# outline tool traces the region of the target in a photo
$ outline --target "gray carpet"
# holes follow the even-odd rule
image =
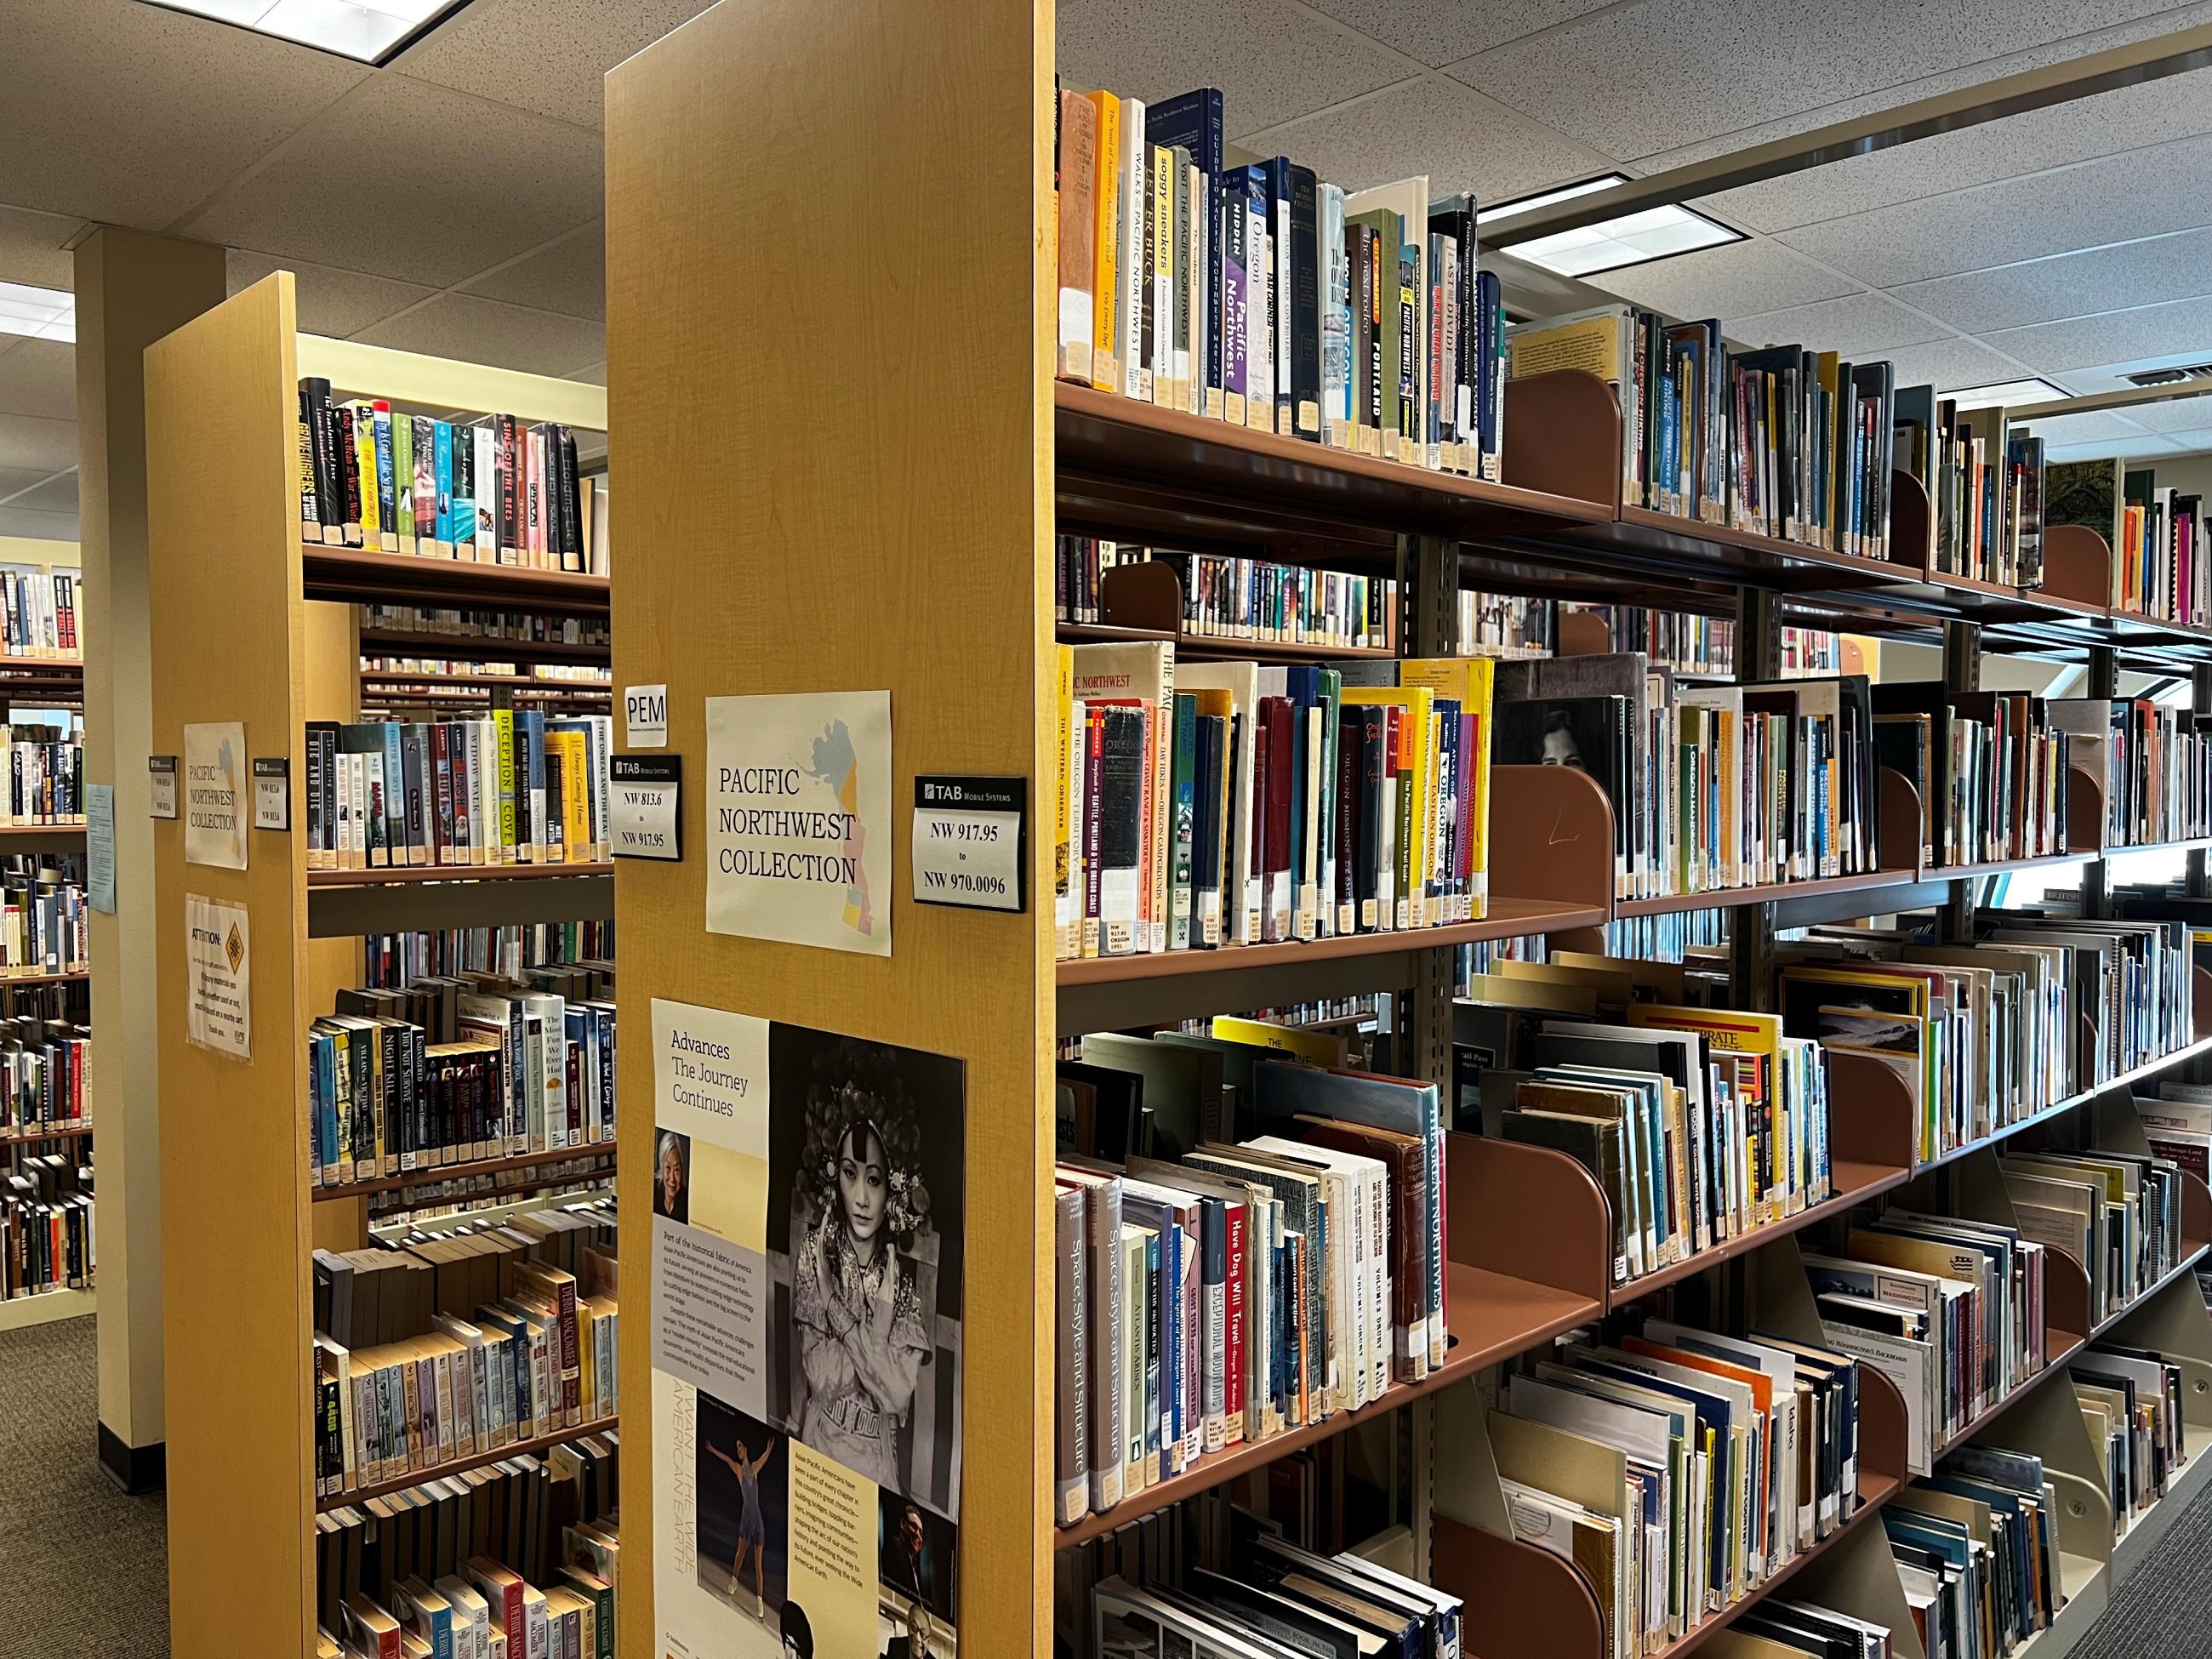
[[[2074,1650],[2073,1659],[2200,1659],[2212,1646],[2212,1487],[2208,1487],[2179,1515],[2133,1575],[2117,1590],[2107,1610]]]
[[[122,1494],[97,1467],[95,1320],[84,1317],[0,1334],[0,1562],[7,1609],[0,1617],[0,1659],[165,1659],[168,1653],[165,1519],[161,1495],[133,1498]]]

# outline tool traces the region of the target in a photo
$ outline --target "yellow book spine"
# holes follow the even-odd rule
[[[1070,752],[1073,719],[1073,652],[1070,645],[1055,646],[1055,692],[1058,733],[1054,828],[1054,881],[1055,926],[1064,933],[1070,924],[1072,887],[1071,834],[1072,830]]]
[[[1111,93],[1101,91],[1087,94],[1099,111],[1094,197],[1097,220],[1094,241],[1094,310],[1091,385],[1098,390],[1117,391],[1121,385],[1117,319],[1118,264],[1121,135],[1120,100]]]
[[[553,734],[562,740],[562,824],[568,862],[589,862],[594,851],[588,806],[588,783],[589,747],[583,732],[572,732]]]
[[[354,443],[356,459],[361,482],[361,524],[364,545],[374,550],[380,545],[381,526],[373,409],[366,403],[357,402],[352,404]]]
[[[1291,1054],[1310,1064],[1334,1067],[1345,1062],[1343,1038],[1322,1032],[1304,1031],[1295,1028],[1218,1014],[1213,1020],[1210,1033],[1215,1039]]]
[[[1469,787],[1473,793],[1468,817],[1470,850],[1470,921],[1487,917],[1487,829],[1491,806],[1491,756],[1495,662],[1489,658],[1468,659],[1468,686],[1463,707],[1474,715]]]

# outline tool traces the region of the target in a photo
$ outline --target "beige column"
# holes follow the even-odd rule
[[[147,765],[152,714],[143,355],[146,346],[227,297],[225,249],[103,226],[76,250],[81,542],[88,593],[85,659],[87,781],[115,786],[117,915],[91,916],[92,1007],[95,1042],[88,1101],[96,1129],[100,1459],[112,1477],[132,1491],[160,1485],[165,1414],[153,853]]]

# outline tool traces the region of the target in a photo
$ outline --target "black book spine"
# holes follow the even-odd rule
[[[495,416],[496,447],[499,471],[499,547],[502,554],[522,546],[524,504],[520,473],[520,458],[516,418],[511,415],[501,414]]]
[[[1293,428],[1297,435],[1318,442],[1323,438],[1320,416],[1321,383],[1321,300],[1317,179],[1311,169],[1293,165],[1290,169],[1290,212],[1291,275],[1291,332],[1290,375]]]
[[[580,574],[585,570],[578,450],[574,433],[565,426],[558,428],[561,489],[560,514],[562,528],[563,568]]]
[[[342,520],[346,528],[345,545],[361,545],[362,487],[353,411],[349,408],[339,407],[329,410],[334,464],[343,494]]]
[[[335,423],[332,420],[331,387],[326,379],[309,376],[301,382],[303,406],[302,416],[309,428],[319,521],[325,527],[335,527],[344,522],[344,495],[340,464],[334,450]]]

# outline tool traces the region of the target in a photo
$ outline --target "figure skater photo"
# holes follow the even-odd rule
[[[731,1572],[732,1589],[741,1584],[749,1553],[753,1564],[756,1610],[764,1616],[766,1609],[764,1572],[766,1532],[760,1501],[760,1474],[773,1457],[776,1443],[772,1437],[766,1442],[757,1459],[752,1457],[742,1439],[738,1442],[735,1457],[708,1443],[705,1449],[730,1469],[738,1480],[742,1504],[738,1522],[738,1536]]]

